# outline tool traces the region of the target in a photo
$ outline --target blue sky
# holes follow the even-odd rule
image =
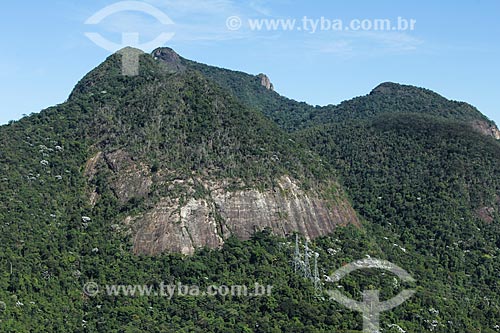
[[[165,45],[173,48],[184,57],[201,62],[255,74],[264,72],[270,77],[278,92],[288,97],[315,105],[335,104],[353,97],[366,94],[381,82],[390,81],[429,88],[448,98],[471,103],[500,125],[500,113],[498,98],[500,91],[500,19],[500,0],[428,1],[382,1],[341,0],[319,1],[260,0],[246,1],[218,0],[151,0],[141,1],[162,11],[173,21],[173,25],[163,25],[150,15],[130,11],[113,14],[96,25],[85,25],[85,21],[101,9],[118,2],[105,0],[55,0],[48,3],[40,1],[11,1],[3,3],[0,22],[2,45],[0,56],[0,77],[2,84],[0,110],[0,124],[64,101],[78,80],[112,53],[101,48],[85,37],[85,32],[96,32],[116,43],[120,43],[123,32],[139,32],[141,42],[151,41],[162,32],[176,33]],[[353,20],[389,19],[393,24],[399,18],[416,20],[415,30],[383,31],[371,29],[352,31],[326,30],[308,31],[304,29],[255,31],[250,28],[248,19],[295,19],[299,27],[304,17],[313,20],[341,21],[345,28]],[[237,16],[241,23],[241,29],[227,28],[227,17]]]

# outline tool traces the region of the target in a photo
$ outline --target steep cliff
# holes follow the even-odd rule
[[[156,254],[166,251],[173,251],[191,255],[195,249],[203,247],[220,247],[231,234],[241,239],[247,239],[256,232],[268,228],[278,235],[284,236],[297,232],[310,239],[331,233],[336,226],[351,223],[358,223],[356,215],[348,202],[339,197],[339,201],[334,203],[321,197],[319,193],[307,193],[300,189],[294,181],[285,175],[278,182],[274,188],[263,191],[253,189],[234,191],[228,191],[223,183],[201,184],[206,187],[207,193],[205,197],[196,199],[192,197],[182,201],[177,198],[163,198],[151,209],[139,215],[127,217],[125,221],[130,228],[134,241],[134,252],[138,254]],[[195,181],[191,180],[186,182],[178,180],[172,183],[190,184],[192,193]]]

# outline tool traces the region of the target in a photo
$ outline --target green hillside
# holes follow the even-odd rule
[[[165,60],[142,54],[139,77],[121,76],[121,57],[116,53],[83,78],[76,86],[67,102],[0,127],[0,332],[362,332],[362,316],[328,299],[327,289],[337,289],[360,301],[363,289],[381,289],[381,298],[389,299],[406,287],[391,274],[377,269],[359,271],[337,283],[328,283],[325,278],[347,263],[367,257],[386,259],[407,270],[417,281],[410,286],[418,293],[398,308],[381,314],[384,332],[498,332],[500,320],[500,142],[478,130],[478,122],[493,129],[495,125],[469,104],[448,100],[429,90],[390,83],[380,85],[369,94],[334,106],[314,107],[288,99],[262,86],[259,77],[209,66],[178,58],[168,50]],[[199,249],[192,257],[168,252],[150,257],[132,253],[133,237],[124,222],[126,217],[149,210],[166,196],[180,200],[207,197],[207,183],[224,182],[223,191],[273,191],[279,177],[292,176],[305,191],[317,190],[332,206],[343,200],[350,201],[361,219],[361,224],[337,227],[334,233],[309,241],[310,248],[319,254],[318,265],[323,291],[315,290],[313,282],[293,270],[295,236],[280,239],[267,230],[259,230],[246,242],[231,236],[221,249]],[[272,294],[260,297],[237,296],[142,296],[106,295],[105,285],[152,285],[157,291],[161,282],[197,286],[203,289],[211,285],[273,285]],[[169,188],[164,183],[196,178],[192,193],[182,186]],[[100,285],[100,294],[88,296],[82,288],[89,282]],[[128,179],[119,178],[121,168],[135,170]],[[105,156],[104,161],[92,163],[100,153]],[[145,189],[140,186],[148,180],[154,185]],[[116,186],[117,182],[125,184],[125,190]]]

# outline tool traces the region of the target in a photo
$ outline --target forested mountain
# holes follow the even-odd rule
[[[162,48],[140,56],[139,76],[121,75],[121,54],[114,54],[83,78],[65,103],[0,127],[0,244],[0,331],[10,332],[361,332],[362,316],[327,298],[326,290],[336,288],[359,300],[364,289],[381,289],[381,297],[389,299],[404,288],[393,275],[374,269],[356,272],[335,285],[322,278],[323,292],[314,287],[314,283],[295,272],[292,263],[296,231],[319,256],[319,276],[329,276],[342,265],[367,256],[388,260],[405,269],[416,279],[416,295],[398,308],[381,314],[385,332],[500,332],[500,143],[496,126],[471,105],[448,100],[429,90],[385,82],[368,94],[334,106],[314,107],[278,95],[265,74],[256,76],[200,64],[180,57],[172,49]],[[99,285],[156,285],[160,282],[190,284],[205,288],[211,285],[273,285],[272,295],[261,297],[199,296],[136,296],[88,295],[81,288],[90,281]]]
[[[373,89],[368,95],[354,98],[338,105],[318,106],[314,107],[302,102],[298,102],[280,95],[273,90],[263,88],[261,78],[263,74],[254,75],[206,65],[185,59],[177,55],[172,49],[164,48],[155,51],[159,59],[166,58],[168,63],[177,63],[186,68],[192,68],[200,72],[235,95],[239,100],[250,107],[259,110],[285,130],[292,131],[330,122],[336,123],[355,119],[356,120],[371,118],[384,113],[416,113],[458,120],[467,122],[477,130],[500,140],[500,132],[494,123],[472,106],[463,102],[451,101],[428,89],[388,82],[381,84]]]

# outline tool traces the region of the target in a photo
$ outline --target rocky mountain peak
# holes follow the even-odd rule
[[[261,79],[261,85],[265,87],[268,90],[274,91],[274,87],[269,78],[266,74],[260,73],[257,77]]]
[[[161,47],[163,48],[158,48],[153,51],[152,54],[155,60],[159,60],[165,65],[166,65],[169,71],[175,72],[184,71],[185,67],[182,62],[182,58],[172,49],[168,47]]]

